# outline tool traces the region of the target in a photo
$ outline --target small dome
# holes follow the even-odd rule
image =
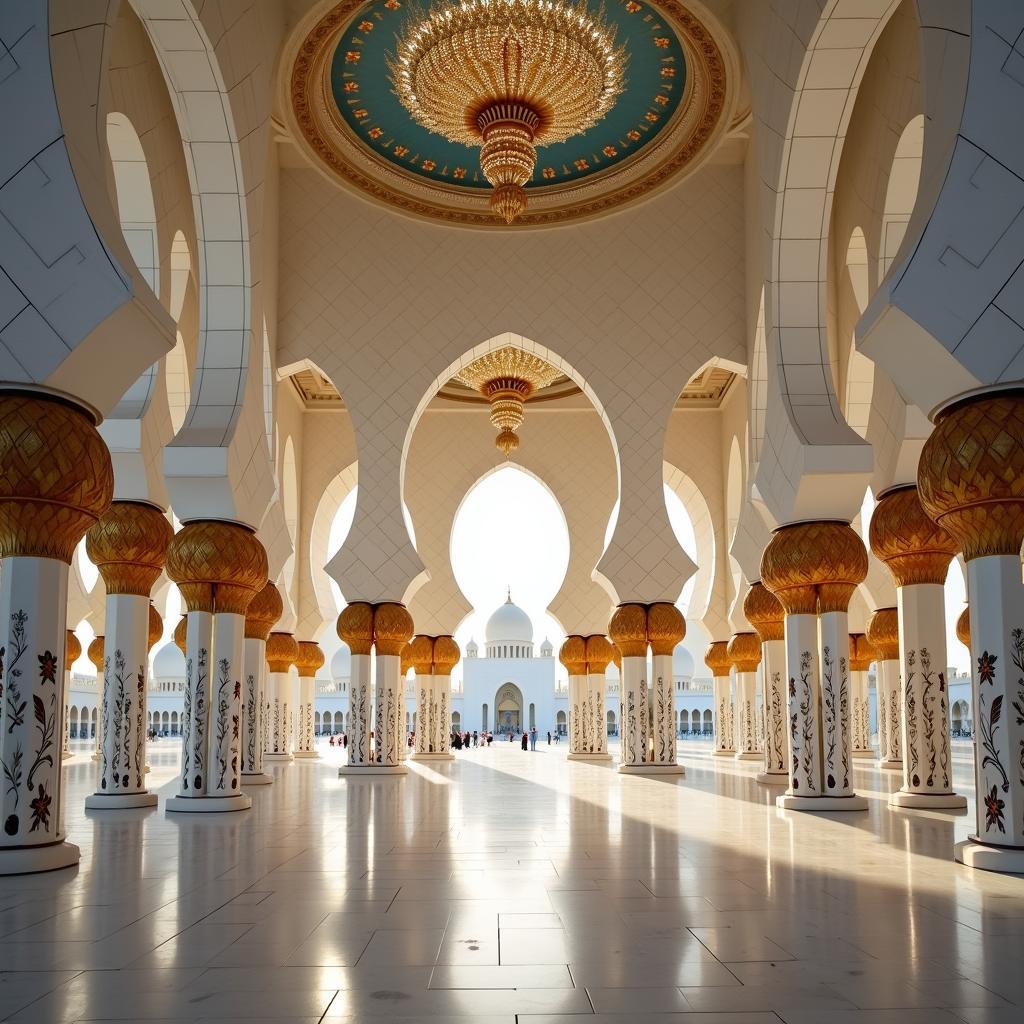
[[[540,648],[542,657],[553,657],[553,646],[548,638],[545,638]]]
[[[471,638],[466,647],[466,657],[470,658],[474,658],[478,656],[479,648],[475,640]]]
[[[186,673],[186,663],[184,655],[173,642],[169,642],[159,649],[154,657],[152,675],[157,681],[172,681],[185,679]]]
[[[334,680],[351,678],[351,655],[349,647],[343,643],[338,649],[331,659],[329,669],[330,678]]]
[[[691,654],[682,646],[677,646],[673,653],[673,675],[682,677],[686,679],[692,679],[695,671],[695,663]]]
[[[531,620],[525,612],[513,603],[509,594],[508,600],[492,614],[486,624],[486,640],[488,644],[499,643],[533,644],[533,629]]]

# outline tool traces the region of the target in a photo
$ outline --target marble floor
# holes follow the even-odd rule
[[[566,762],[566,745],[525,753],[510,743],[462,753],[452,765],[412,765],[406,778],[338,779],[339,751],[326,748],[323,761],[274,768],[275,786],[253,789],[254,809],[233,815],[169,815],[163,810],[88,813],[82,808],[95,768],[83,752],[67,765],[66,827],[84,854],[78,870],[0,880],[0,1020],[42,1024],[99,1021],[415,1022],[452,1019],[523,1024],[705,1022],[709,1024],[942,1024],[1022,1024],[1024,1009],[1024,879],[970,871],[952,862],[953,843],[968,834],[974,815],[890,810],[885,797],[899,780],[870,766],[856,768],[856,787],[871,799],[868,813],[816,816],[775,810],[773,791],[754,783],[755,766],[712,760],[708,742],[681,745],[687,777],[622,777],[608,767]],[[175,792],[176,743],[166,739],[151,746],[152,785],[164,797]],[[957,788],[969,792],[970,749],[957,745]]]

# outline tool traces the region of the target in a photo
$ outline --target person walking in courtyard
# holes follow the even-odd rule
[[[522,734],[521,741],[521,749],[524,751],[528,750],[528,733],[524,730]]]
[[[537,730],[535,726],[530,729],[530,749],[535,752],[536,748],[537,738]]]
[[[548,731],[547,734],[547,742],[548,746],[550,746],[552,741],[552,735],[550,731]]]

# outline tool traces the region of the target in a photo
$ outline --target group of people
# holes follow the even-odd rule
[[[453,732],[451,735],[451,747],[456,750],[475,748],[482,746],[490,746],[493,741],[493,735],[488,731],[480,732],[474,731],[471,733],[468,731],[464,733],[460,732]]]
[[[453,731],[450,736],[452,749],[457,750],[476,748],[483,746],[489,747],[493,742],[493,734],[488,731],[480,732],[476,731],[468,732]],[[536,750],[538,735],[538,730],[534,727],[527,731],[523,731],[521,735],[521,744],[522,750]],[[332,734],[328,737],[330,746],[348,748],[348,737],[346,732],[336,736]],[[415,733],[409,733],[407,739],[410,748],[415,744]],[[547,735],[548,746],[552,743],[552,733],[548,730]],[[509,743],[514,741],[514,733],[508,732]],[[554,738],[555,743],[559,743],[559,735],[556,731]],[[372,744],[373,732],[370,736]]]

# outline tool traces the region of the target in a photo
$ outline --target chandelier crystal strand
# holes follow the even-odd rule
[[[606,21],[603,10],[596,12],[556,0],[469,0],[454,4],[441,4],[411,15],[388,63],[392,82],[399,100],[417,123],[449,140],[479,149],[482,174],[494,188],[490,207],[509,224],[526,208],[525,186],[532,177],[537,161],[537,147],[564,141],[589,129],[607,114],[623,90],[626,59],[624,48],[615,46],[615,30]]]

